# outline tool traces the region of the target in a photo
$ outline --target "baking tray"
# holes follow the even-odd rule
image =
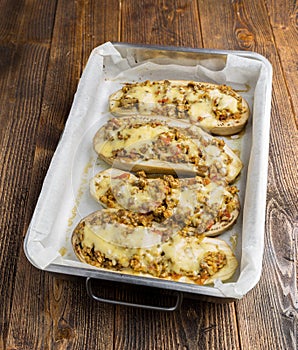
[[[92,290],[92,278],[160,288],[177,292],[177,301],[173,307],[167,308],[173,310],[180,306],[182,294],[218,301],[227,301],[240,299],[257,284],[261,274],[264,245],[264,234],[269,138],[272,74],[272,67],[266,58],[254,52],[199,49],[138,45],[106,42],[92,51],[79,83],[65,128],[49,168],[29,227],[24,242],[24,250],[29,261],[36,267],[45,271],[86,278],[87,294],[98,300],[116,303],[122,303],[114,300],[104,300],[95,296]],[[240,266],[233,279],[225,283],[218,281],[212,287],[127,274],[100,269],[78,261],[72,249],[70,242],[72,231],[81,218],[98,209],[98,205],[90,197],[88,189],[89,179],[99,170],[104,168],[105,164],[98,160],[92,148],[92,139],[96,131],[109,117],[107,100],[110,93],[119,89],[123,82],[148,79],[175,79],[205,81],[230,85],[241,93],[249,103],[251,115],[244,132],[238,136],[225,138],[226,143],[232,148],[238,150],[244,166],[237,184],[240,190],[241,214],[233,228],[219,237],[232,245]]]

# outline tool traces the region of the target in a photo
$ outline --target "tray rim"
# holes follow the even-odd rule
[[[157,50],[170,51],[174,51],[190,53],[199,53],[223,55],[234,54],[239,56],[251,58],[256,59],[263,62],[272,74],[272,65],[266,57],[259,53],[253,51],[237,50],[220,49],[204,48],[197,48],[178,46],[149,45],[140,43],[141,44],[133,43],[119,42],[111,42],[115,47],[119,46],[120,47],[135,48],[148,49]]]
[[[203,295],[220,299],[231,299],[231,297],[225,295],[219,290],[213,287],[205,286],[200,286],[193,284],[168,280],[160,279],[152,277],[135,275],[101,269],[87,268],[81,268],[54,263],[51,263],[44,268],[38,266],[28,252],[27,245],[31,227],[31,222],[24,238],[23,246],[26,257],[33,266],[43,271],[88,278],[103,279],[118,282],[122,282],[171,290],[194,294],[198,296]],[[231,54],[257,60],[262,62],[266,68],[268,80],[266,95],[266,106],[269,110],[269,119],[270,117],[272,81],[272,66],[268,59],[262,55],[253,51],[216,49],[202,48],[197,48],[174,46],[152,45],[121,42],[111,42],[115,47],[143,49],[169,51],[183,52],[187,53],[210,54],[221,56]],[[255,287],[260,277],[259,275],[256,281],[249,289],[250,290]],[[92,54],[100,45],[92,49],[89,59]],[[35,214],[33,212],[32,219]]]

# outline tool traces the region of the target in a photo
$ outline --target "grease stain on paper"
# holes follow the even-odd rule
[[[72,209],[71,211],[71,215],[68,220],[68,227],[71,227],[73,224],[75,218],[76,218],[80,201],[82,197],[85,193],[86,189],[86,184],[90,183],[89,182],[89,176],[88,178],[89,170],[93,167],[94,163],[94,159],[91,159],[86,165],[83,171],[82,178],[80,185],[78,189],[77,194],[75,198],[75,204]]]

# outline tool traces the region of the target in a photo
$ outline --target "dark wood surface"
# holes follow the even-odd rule
[[[298,214],[298,136],[297,132],[298,112],[298,51],[297,28],[298,6],[295,0],[256,0],[252,1],[186,0],[76,0],[0,0],[0,235],[0,349],[190,349],[297,349],[298,301],[297,284]],[[227,304],[218,304],[188,299],[184,300],[181,309],[173,313],[156,312],[99,303],[87,297],[84,280],[69,280],[37,269],[28,262],[23,251],[23,240],[32,216],[44,178],[68,116],[78,81],[92,49],[107,41],[111,41],[205,48],[248,50],[258,52],[269,59],[273,67],[273,83],[265,245],[262,276],[257,286],[239,301]],[[118,288],[109,292],[120,298],[130,298],[134,291]]]

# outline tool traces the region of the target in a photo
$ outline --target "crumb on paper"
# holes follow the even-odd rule
[[[246,93],[250,91],[251,87],[250,85],[246,83],[245,85],[245,89],[235,89],[235,91],[239,93],[240,92],[245,92]]]
[[[59,252],[62,257],[66,254],[67,250],[65,247],[61,247],[63,248],[60,248]]]
[[[232,250],[235,251],[236,247],[237,247],[237,243],[239,234],[237,233],[236,233],[232,235],[229,240],[230,240]]]
[[[241,154],[241,151],[238,149],[234,149],[233,147],[232,151],[240,158]]]

